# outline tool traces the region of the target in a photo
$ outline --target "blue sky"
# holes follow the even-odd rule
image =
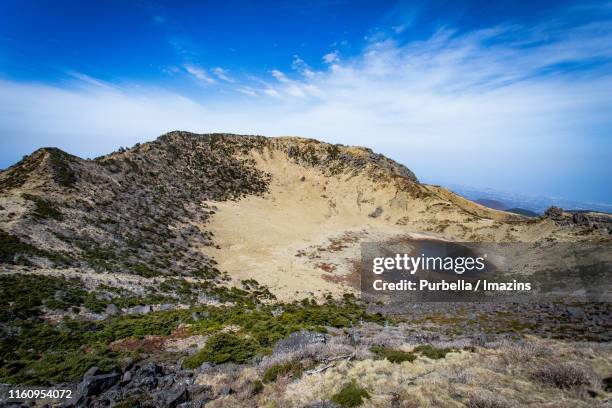
[[[7,167],[40,146],[56,146],[83,157],[92,157],[151,139],[169,130],[305,136],[338,143],[366,145],[407,165],[423,180],[440,184],[459,184],[593,202],[612,202],[612,2],[571,1],[499,2],[296,1],[244,2],[81,1],[3,0],[0,5],[0,167]]]

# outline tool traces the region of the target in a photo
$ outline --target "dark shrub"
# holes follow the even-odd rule
[[[414,353],[385,347],[377,346],[373,346],[370,350],[375,354],[381,358],[385,358],[393,363],[401,363],[405,361],[413,362],[417,357]]]
[[[363,388],[358,385],[353,381],[347,384],[336,394],[332,395],[331,401],[343,407],[347,408],[356,407],[362,404],[364,398],[369,399],[370,397],[369,393]]]
[[[416,347],[413,351],[414,353],[418,353],[422,355],[431,359],[440,359],[445,358],[447,353],[454,351],[449,348],[437,348],[431,345],[427,344],[428,345],[420,345]]]
[[[242,337],[232,333],[217,333],[209,338],[204,348],[194,355],[187,358],[183,361],[183,366],[187,368],[196,368],[205,362],[210,362],[218,364],[230,362],[239,363],[247,363],[259,352],[261,348],[258,342],[251,338]]]

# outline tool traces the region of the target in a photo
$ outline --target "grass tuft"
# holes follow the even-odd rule
[[[280,377],[290,375],[294,378],[298,378],[302,376],[304,368],[300,362],[296,360],[284,363],[272,365],[265,370],[263,377],[263,383],[270,383],[276,381]]]
[[[339,392],[335,394],[331,397],[331,401],[345,408],[350,408],[359,406],[363,403],[363,399],[369,399],[370,397],[369,393],[365,389],[361,387],[354,381],[352,381],[344,386]]]

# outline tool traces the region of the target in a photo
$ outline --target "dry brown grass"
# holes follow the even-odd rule
[[[364,344],[355,345],[338,334],[330,343],[290,353],[263,358],[256,371],[240,374],[240,379],[216,376],[217,382],[241,384],[254,381],[254,375],[260,378],[264,369],[272,365],[297,360],[321,361],[331,356],[353,351],[355,357],[349,361],[341,360],[322,372],[310,375],[306,374],[299,378],[282,378],[266,386],[258,395],[248,398],[240,397],[248,392],[224,397],[225,404],[213,406],[253,406],[275,408],[298,408],[329,400],[347,381],[353,381],[368,392],[371,398],[364,400],[363,408],[381,407],[491,408],[540,407],[599,407],[611,395],[603,390],[599,381],[612,373],[612,351],[610,346],[591,344],[575,344],[531,338],[516,342],[501,341],[467,351],[449,353],[445,358],[437,360],[419,357],[413,362],[394,364],[386,360],[374,360]],[[398,345],[400,349],[411,350],[416,344],[402,343],[398,334],[380,327],[378,341]],[[370,344],[375,342],[374,326],[362,332],[362,339]]]

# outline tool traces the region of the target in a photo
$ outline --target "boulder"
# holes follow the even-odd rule
[[[302,330],[290,334],[287,338],[279,340],[274,347],[274,353],[287,353],[297,351],[307,346],[312,345],[322,344],[326,343],[329,338],[329,335],[306,330]]]
[[[187,389],[185,385],[180,385],[163,393],[164,397],[163,407],[168,408],[175,408],[181,404],[188,401],[189,395]]]
[[[383,211],[382,207],[378,206],[374,211],[367,215],[371,218],[376,218],[382,215]]]
[[[91,376],[86,375],[78,386],[76,394],[85,397],[98,395],[111,387],[119,381],[122,375],[118,373],[111,373],[112,374],[89,375]]]
[[[549,218],[553,220],[562,220],[564,217],[564,213],[562,208],[552,206],[543,214],[548,218]]]
[[[119,315],[121,312],[119,308],[116,305],[112,304],[108,304],[106,308],[105,312],[108,316],[112,316]]]
[[[138,370],[138,374],[141,376],[148,377],[158,377],[162,376],[164,372],[163,367],[153,362],[148,362],[150,363],[147,363]]]
[[[151,313],[152,309],[150,305],[138,305],[140,306],[135,306],[127,309],[127,313],[130,314],[146,314]]]
[[[83,378],[86,378],[95,376],[101,374],[101,370],[96,366],[92,366],[87,370],[83,376]]]

